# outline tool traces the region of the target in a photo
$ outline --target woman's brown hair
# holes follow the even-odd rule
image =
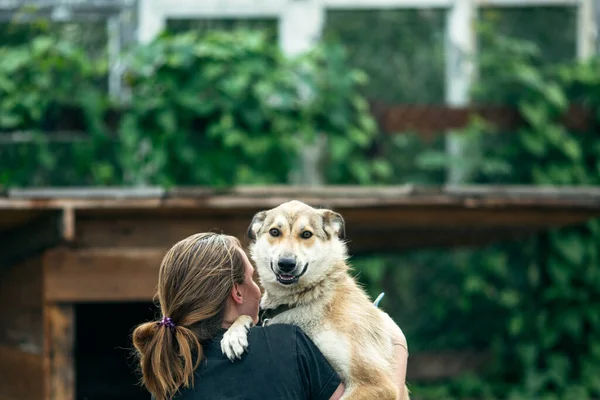
[[[226,309],[227,300],[235,283],[243,283],[245,268],[239,241],[235,237],[214,233],[199,233],[191,236],[175,244],[165,255],[160,266],[157,294],[163,319],[159,321],[149,322],[137,326],[133,333],[133,342],[139,358],[143,384],[158,400],[167,400],[173,397],[181,387],[188,387],[194,383],[194,372],[203,357],[203,343],[215,336],[221,327]]]

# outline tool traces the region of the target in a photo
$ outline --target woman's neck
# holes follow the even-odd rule
[[[233,321],[226,321],[224,320],[221,325],[222,328],[225,329],[229,329],[233,323]]]
[[[223,320],[221,324],[221,327],[225,329],[229,329],[235,320],[240,316],[239,313],[236,308],[235,305],[233,305],[231,301],[227,301],[226,311]]]

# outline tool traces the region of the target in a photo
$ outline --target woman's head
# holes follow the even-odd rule
[[[226,235],[214,233],[202,233],[193,235],[177,243],[166,253],[160,267],[157,293],[162,315],[161,320],[140,325],[134,330],[133,341],[139,355],[144,385],[160,400],[169,398],[182,386],[188,387],[193,382],[193,373],[203,355],[202,344],[216,335],[221,327],[242,314],[252,315],[256,322],[260,292],[252,278],[252,268],[237,239]]]

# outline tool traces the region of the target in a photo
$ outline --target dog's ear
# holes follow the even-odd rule
[[[334,212],[330,210],[324,210],[322,213],[324,226],[327,228],[328,226],[334,232],[332,233],[336,235],[341,239],[345,239],[346,235],[345,230],[345,222],[342,216],[338,213]]]
[[[256,213],[252,220],[248,228],[247,234],[249,238],[253,241],[256,240],[258,231],[259,231],[262,226],[264,222],[266,217],[266,212],[264,211],[263,211]]]

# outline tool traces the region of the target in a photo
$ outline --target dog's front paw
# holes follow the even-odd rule
[[[221,349],[223,354],[227,356],[227,358],[233,362],[236,359],[240,359],[248,347],[248,331],[253,325],[253,319],[249,316],[244,315],[237,318],[228,330],[225,332],[221,341]]]

